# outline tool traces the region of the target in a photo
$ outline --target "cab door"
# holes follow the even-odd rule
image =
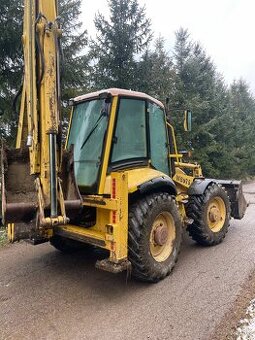
[[[151,163],[154,168],[170,176],[169,160],[169,156],[168,135],[166,125],[165,115],[164,111],[161,107],[154,103],[149,103],[148,106],[149,124],[150,146],[150,153]]]

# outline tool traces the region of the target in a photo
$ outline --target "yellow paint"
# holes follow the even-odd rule
[[[187,195],[185,199],[182,194],[177,194],[176,199],[176,201],[179,213],[183,224],[185,224],[185,220],[187,217],[185,208],[185,204],[187,201]]]
[[[24,80],[17,140],[16,146],[20,147],[27,133],[31,134],[33,141],[30,151],[30,172],[38,176],[38,186],[37,191],[42,193],[38,202],[41,210],[50,204],[49,139],[48,133],[53,133],[57,134],[59,125],[58,80],[57,70],[58,62],[57,39],[61,33],[56,20],[57,16],[56,0],[49,0],[39,1],[37,10],[33,0],[23,0],[25,9],[23,42],[24,50],[25,74]],[[110,250],[110,261],[118,262],[128,257],[128,195],[137,191],[138,187],[142,184],[163,176],[168,179],[169,175],[153,169],[150,166],[115,172],[107,174],[118,101],[118,97],[124,90],[119,90],[112,93],[112,102],[102,164],[98,195],[88,195],[83,197],[83,205],[89,207],[96,207],[96,224],[90,228],[85,228],[81,226],[68,225],[57,227],[68,233],[79,236],[93,244],[101,243],[101,247]],[[188,197],[187,192],[195,177],[202,177],[202,171],[200,165],[181,162],[182,156],[178,151],[176,138],[173,126],[166,122],[174,148],[173,153],[168,156],[175,159],[176,172],[173,178],[179,191],[176,200],[181,218],[185,221],[185,203]],[[174,220],[170,214],[159,214],[154,224],[150,239],[150,250],[156,260],[160,262],[164,261],[171,253],[172,243],[175,238]],[[221,201],[213,200],[210,206],[208,214],[212,229],[217,230],[222,224],[213,225],[225,214]],[[166,247],[155,245],[153,234],[160,223],[165,224],[168,231]],[[35,34],[38,34],[40,46],[44,56],[44,75],[37,91],[37,76],[42,70],[41,60],[36,56],[35,39]],[[8,238],[13,241],[14,233],[14,224],[9,224],[8,229]],[[41,232],[49,239],[52,235],[52,228]],[[65,216],[64,206],[60,204],[62,208],[61,217]],[[187,175],[184,170],[190,170],[193,175]],[[37,21],[36,18],[39,13],[44,14]],[[58,150],[57,159],[60,159],[61,150]],[[138,97],[150,99],[145,94]],[[62,194],[59,189],[58,194],[59,200]],[[70,116],[72,120],[73,109]]]
[[[128,172],[116,172],[112,174],[112,180],[116,180],[116,196],[119,200],[119,208],[116,212],[116,224],[111,223],[113,227],[112,234],[113,240],[111,244],[113,248],[110,253],[110,261],[115,262],[126,259],[128,254]],[[113,222],[113,211],[111,214],[112,222]]]
[[[19,116],[19,120],[17,134],[16,143],[16,147],[17,149],[22,147],[24,146],[26,142],[26,138],[28,131],[27,123],[27,119],[25,113],[25,103],[26,105],[25,98],[26,96],[25,91],[25,87],[23,84],[21,99]]]
[[[67,135],[65,143],[65,149],[67,149],[68,140],[69,138],[70,132],[72,121],[74,111],[74,107],[72,107],[70,113],[69,119],[69,123],[68,128]]]
[[[166,123],[169,128],[171,132],[171,136],[170,137],[172,138],[174,149],[174,154],[170,155],[170,157],[175,157],[177,162],[179,162],[181,157],[183,156],[178,153],[177,143],[175,133],[174,127],[168,122],[166,122]]]
[[[177,169],[187,169],[193,171],[192,176],[197,178],[198,177],[203,177],[202,170],[201,166],[199,164],[195,163],[189,163],[179,162],[175,162],[175,165]]]
[[[174,182],[179,184],[179,185],[185,189],[188,189],[190,187],[194,180],[194,177],[192,176],[186,175],[180,168],[176,168],[176,172],[174,176],[173,177]]]
[[[128,192],[131,193],[137,191],[138,186],[151,180],[160,177],[164,176],[164,178],[170,178],[169,176],[157,170],[147,167],[143,167],[145,168],[139,168],[128,170],[126,170],[126,173],[128,173]],[[104,191],[105,195],[110,193],[111,183],[111,177],[109,174],[106,179]]]
[[[24,58],[24,77],[23,94],[25,94],[26,98],[22,97],[22,104],[27,103],[26,104],[27,124],[28,134],[33,137],[33,144],[30,148],[30,169],[31,175],[39,171],[38,162],[38,127],[37,100],[36,77],[36,67],[35,44],[35,33],[34,26],[36,13],[35,2],[31,0],[24,0],[24,10],[23,33],[22,42],[23,40]],[[18,146],[21,141],[21,136],[28,137],[24,135],[27,131],[25,131],[25,127],[23,123],[24,119],[21,117],[20,124],[22,124],[18,126],[18,132],[16,145]],[[20,112],[21,116],[24,108],[21,104]]]
[[[105,150],[103,159],[103,163],[101,173],[99,185],[99,194],[103,194],[104,192],[106,177],[108,165],[110,154],[112,143],[112,139],[115,121],[116,113],[117,109],[118,97],[113,97],[109,121],[107,134],[105,146]]]
[[[119,209],[119,201],[118,199],[106,198],[96,195],[83,195],[83,203],[81,203],[85,206],[96,207],[101,207],[106,210],[115,210]]]
[[[50,0],[39,1],[37,9],[34,0],[24,0],[23,42],[24,56],[24,79],[22,96],[20,109],[18,130],[16,142],[16,147],[21,148],[26,140],[28,135],[32,137],[32,144],[29,149],[30,153],[30,173],[39,175],[46,206],[50,201],[50,188],[49,153],[49,133],[58,133],[59,119],[58,79],[57,70],[58,59],[57,44],[57,38],[61,34],[56,20],[57,14],[56,1]],[[40,57],[36,56],[36,42],[35,35],[37,35],[44,60],[44,73],[41,80],[42,65]],[[37,90],[37,85],[40,79],[40,85]],[[37,65],[40,69],[37,73]],[[41,12],[41,17],[38,16]]]
[[[74,225],[69,225],[71,224],[64,226],[63,226],[60,228],[64,231],[68,233],[69,232],[85,238],[87,237],[88,238],[94,239],[97,241],[105,242],[105,234],[94,228],[86,228]]]
[[[226,207],[224,202],[222,198],[218,196],[214,197],[209,201],[207,209],[207,224],[212,231],[215,232],[219,232],[223,227],[225,222],[226,216]]]
[[[172,215],[168,212],[162,212],[162,213],[158,215],[153,223],[152,228],[150,234],[150,250],[151,254],[156,261],[158,262],[162,262],[166,260],[171,254],[173,250],[173,242],[175,241],[176,235],[176,228],[174,220]],[[158,245],[156,236],[155,236],[159,229],[160,228],[164,228],[167,235],[166,240],[164,240],[163,244],[159,244]]]
[[[12,242],[10,243],[14,242],[14,232],[15,224],[13,223],[9,223],[7,226],[7,234],[9,242]]]
[[[102,243],[100,247],[110,250],[110,261],[114,262],[118,262],[127,258],[128,246],[128,184],[128,174],[125,172],[115,172],[111,174],[111,180],[116,180],[116,199],[112,198],[105,198],[98,196],[85,196],[85,200],[83,204],[90,206],[97,207],[97,216],[96,223],[93,227],[88,228],[72,225],[59,226],[68,236],[68,232],[75,234],[91,244],[100,245],[96,242],[98,241]],[[95,202],[86,203],[86,199],[88,197]],[[115,215],[116,220],[113,222],[113,215]]]

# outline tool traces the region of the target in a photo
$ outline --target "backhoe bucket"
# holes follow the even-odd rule
[[[30,175],[29,149],[12,149],[2,148],[1,158],[2,180],[2,216],[3,224],[8,226],[8,236],[10,241],[13,242],[23,239],[30,239],[34,240],[35,244],[47,239],[47,230],[53,227],[52,221],[49,217],[50,206],[44,204],[44,199],[43,194],[39,192],[35,182],[38,181],[38,176]],[[66,224],[70,219],[74,219],[82,208],[82,200],[75,179],[72,152],[63,154],[62,182],[59,178],[59,192],[58,211],[61,215],[57,217],[57,224]],[[68,212],[68,218],[65,216]],[[63,186],[63,193],[61,187]]]
[[[18,223],[16,222],[28,223],[35,218],[37,205],[37,195],[34,182],[34,177],[30,175],[29,153],[29,149],[14,149],[10,150],[6,148],[2,148],[1,160],[2,176],[2,213],[3,223]]]

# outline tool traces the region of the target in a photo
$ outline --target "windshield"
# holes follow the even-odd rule
[[[101,165],[101,161],[104,137],[108,122],[109,107],[110,105],[109,100],[105,99],[95,99],[78,104],[74,108],[71,124],[67,148],[69,149],[71,145],[74,145],[74,166],[76,181],[81,191],[85,193],[96,193],[99,170]]]

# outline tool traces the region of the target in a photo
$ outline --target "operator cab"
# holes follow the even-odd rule
[[[168,175],[170,174],[169,157],[169,146],[165,112],[163,104],[155,99],[143,93],[119,89],[108,89],[75,98],[73,101],[73,110],[67,144],[67,150],[73,145],[74,151],[75,177],[81,193],[94,194],[98,193],[98,187],[101,175],[103,162],[107,163],[107,173],[114,171],[139,167],[151,167]],[[110,144],[106,144],[109,138]]]

